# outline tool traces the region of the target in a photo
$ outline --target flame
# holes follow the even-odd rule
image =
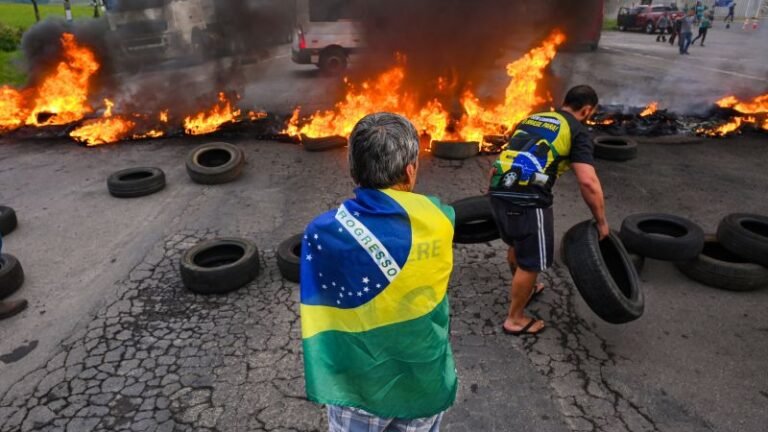
[[[641,118],[642,117],[647,117],[652,115],[656,113],[658,110],[659,105],[658,102],[652,102],[639,114]]]
[[[89,147],[117,142],[125,139],[131,136],[131,133],[137,124],[131,120],[121,116],[113,116],[93,120],[89,120],[75,130],[70,133],[70,137],[79,142],[84,143]]]
[[[23,125],[23,118],[18,115],[22,110],[23,106],[23,95],[18,91],[9,87],[0,87],[0,133],[9,131],[17,128]]]
[[[745,125],[752,125],[763,129],[768,130],[768,118],[763,120],[762,125],[756,117],[752,116],[745,116],[743,117],[735,117],[728,122],[719,126],[710,129],[702,128],[696,131],[697,133],[713,137],[724,137],[739,131]]]
[[[346,80],[347,90],[346,97],[331,110],[316,112],[301,124],[300,107],[295,110],[285,129],[285,133],[294,136],[304,135],[309,137],[338,136],[349,136],[357,122],[364,116],[374,112],[388,111],[406,116],[412,121],[420,133],[430,135],[434,141],[448,138],[482,142],[484,135],[503,133],[510,130],[539,106],[549,101],[539,95],[539,83],[544,77],[544,71],[557,54],[557,47],[565,41],[564,33],[555,30],[540,46],[535,48],[520,59],[506,66],[510,82],[506,90],[504,102],[489,108],[484,107],[481,101],[470,91],[466,91],[461,100],[465,115],[455,121],[439,100],[433,99],[419,107],[417,96],[402,89],[405,76],[405,60],[400,55],[396,65],[372,80],[355,85]],[[435,82],[436,92],[441,93],[456,85],[441,77]]]
[[[761,114],[768,113],[768,94],[758,96],[750,101],[741,101],[733,96],[726,97],[716,102],[716,104],[722,108],[730,108],[743,114]]]
[[[253,111],[249,111],[248,113],[248,117],[250,121],[256,121],[261,120],[267,117],[269,115],[265,112],[261,111],[257,112]]]
[[[219,102],[208,111],[184,118],[184,131],[189,135],[202,135],[211,133],[217,131],[221,126],[225,124],[239,121],[241,111],[233,107],[231,102],[222,91],[218,96]]]
[[[168,110],[164,110],[160,112],[159,116],[159,120],[163,123],[168,123],[169,119],[169,112]]]
[[[586,123],[591,126],[605,126],[612,125],[616,122],[614,121],[616,120],[609,118],[601,120],[596,120],[592,119],[587,121]]]

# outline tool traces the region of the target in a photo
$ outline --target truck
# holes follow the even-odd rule
[[[652,4],[650,5],[644,5],[633,7],[623,7],[618,10],[617,23],[619,31],[636,30],[642,30],[651,35],[656,31],[659,18],[666,13],[672,22],[673,20],[684,17],[684,12],[679,10],[675,5]]]

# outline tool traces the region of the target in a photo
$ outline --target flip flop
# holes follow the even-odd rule
[[[518,331],[512,331],[503,326],[502,327],[503,332],[508,335],[517,336],[535,336],[542,332],[546,329],[546,326],[537,331],[533,332],[530,331],[534,324],[536,324],[539,320],[531,318],[527,325]]]
[[[534,290],[531,295],[527,303],[526,302],[526,307],[528,306],[545,291],[545,287],[543,283],[537,283],[534,288]]]

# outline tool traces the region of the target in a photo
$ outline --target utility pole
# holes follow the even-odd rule
[[[34,10],[36,22],[39,22],[40,20],[40,14],[38,5],[37,0],[31,0]]]
[[[72,12],[71,7],[70,0],[64,0],[65,15],[66,19],[68,22],[72,22],[73,20]]]

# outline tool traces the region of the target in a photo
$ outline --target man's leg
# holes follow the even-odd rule
[[[508,250],[508,256],[507,254],[508,261],[513,277],[516,273],[518,268],[516,255],[514,247],[510,246]],[[535,286],[535,290],[531,292],[529,299],[535,295],[540,294],[545,288],[543,283],[536,283]]]
[[[524,309],[529,299],[533,292],[534,286],[538,277],[538,272],[533,272],[519,268],[514,277],[510,291],[510,306],[507,318],[504,323],[504,328],[509,331],[520,331],[530,323],[531,319],[524,315]],[[543,329],[544,325],[544,321],[538,321],[527,331],[535,333]]]
[[[708,30],[709,29],[703,29],[701,44],[699,44],[703,47],[707,36]]]

